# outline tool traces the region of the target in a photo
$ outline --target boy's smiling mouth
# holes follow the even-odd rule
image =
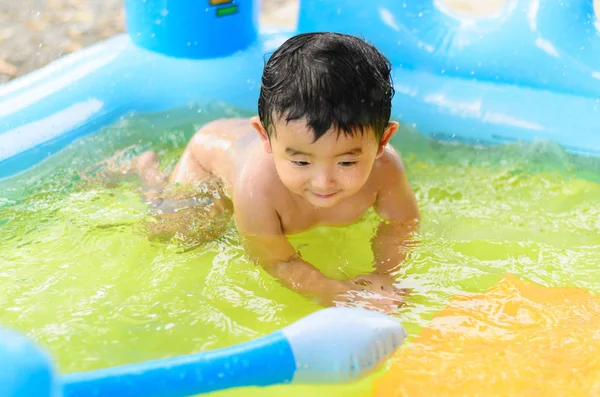
[[[319,198],[324,199],[330,198],[338,194],[338,192],[336,192],[324,194],[313,192],[311,192],[313,195]]]

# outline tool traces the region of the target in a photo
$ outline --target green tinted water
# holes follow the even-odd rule
[[[167,168],[173,166],[195,129],[212,118],[242,115],[229,108],[217,107],[207,110],[127,118],[72,145],[25,174],[0,182],[0,324],[24,331],[51,350],[62,372],[82,371],[224,347],[267,334],[319,309],[318,305],[278,285],[276,281],[245,259],[233,228],[220,239],[190,251],[174,244],[151,242],[137,228],[149,215],[131,182],[111,189],[81,181],[78,172],[124,147],[136,144],[138,152],[151,148],[158,150]],[[405,128],[393,142],[402,154],[424,217],[417,246],[398,277],[401,284],[416,290],[399,316],[413,336],[453,295],[484,291],[508,273],[549,286],[576,286],[600,293],[600,161],[570,156],[553,144],[541,143],[485,148],[433,142]],[[372,214],[356,225],[343,228],[323,228],[292,237],[304,257],[334,277],[358,274],[370,268],[369,239],[378,220]],[[346,396],[369,395],[372,377],[355,384],[339,386],[291,386],[219,392],[217,396]]]

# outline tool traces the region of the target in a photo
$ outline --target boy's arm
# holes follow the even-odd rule
[[[280,281],[283,285],[304,295],[308,295],[317,298],[320,304],[330,306],[338,295],[348,292],[350,286],[349,282],[328,278],[312,265],[302,259],[283,233],[278,215],[275,209],[270,206],[263,196],[262,200],[247,198],[239,200],[234,200],[236,225],[242,237],[245,250],[253,261],[263,266],[265,270]],[[263,195],[251,195],[255,197],[260,197]]]
[[[382,183],[375,206],[375,210],[383,219],[372,242],[376,270],[376,274],[388,275],[398,268],[405,258],[412,241],[412,235],[418,227],[420,220],[419,211],[415,196],[406,176],[402,162],[396,153],[392,153],[384,162],[385,172],[381,175],[385,175],[385,179]]]

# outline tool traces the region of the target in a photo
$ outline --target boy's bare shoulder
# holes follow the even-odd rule
[[[282,230],[279,213],[286,195],[286,191],[284,186],[277,175],[275,168],[270,159],[254,158],[238,176],[232,190],[232,198],[234,210],[234,215],[238,229],[245,233],[279,235]]]
[[[264,153],[260,152],[249,158],[248,163],[243,166],[241,171],[236,178],[233,188],[233,194],[234,206],[236,201],[242,201],[248,203],[261,203],[261,208],[266,204],[271,207],[275,208],[282,195],[286,191],[285,187],[279,178],[272,160]]]
[[[400,175],[404,174],[405,170],[403,163],[400,156],[397,152],[392,146],[388,145],[385,149],[384,154],[378,159],[374,165],[373,169],[375,178],[383,182],[390,179],[391,176],[396,175]]]

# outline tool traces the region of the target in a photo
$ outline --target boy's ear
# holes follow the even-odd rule
[[[272,154],[272,150],[268,133],[262,124],[258,116],[255,116],[250,119],[250,121],[253,127],[259,135],[263,145],[263,148],[267,154]]]
[[[397,131],[399,127],[399,123],[395,121],[391,121],[393,122],[388,123],[388,125],[385,129],[379,144],[377,155],[377,159],[378,158],[383,155],[385,148],[385,147],[389,142],[390,140]]]

